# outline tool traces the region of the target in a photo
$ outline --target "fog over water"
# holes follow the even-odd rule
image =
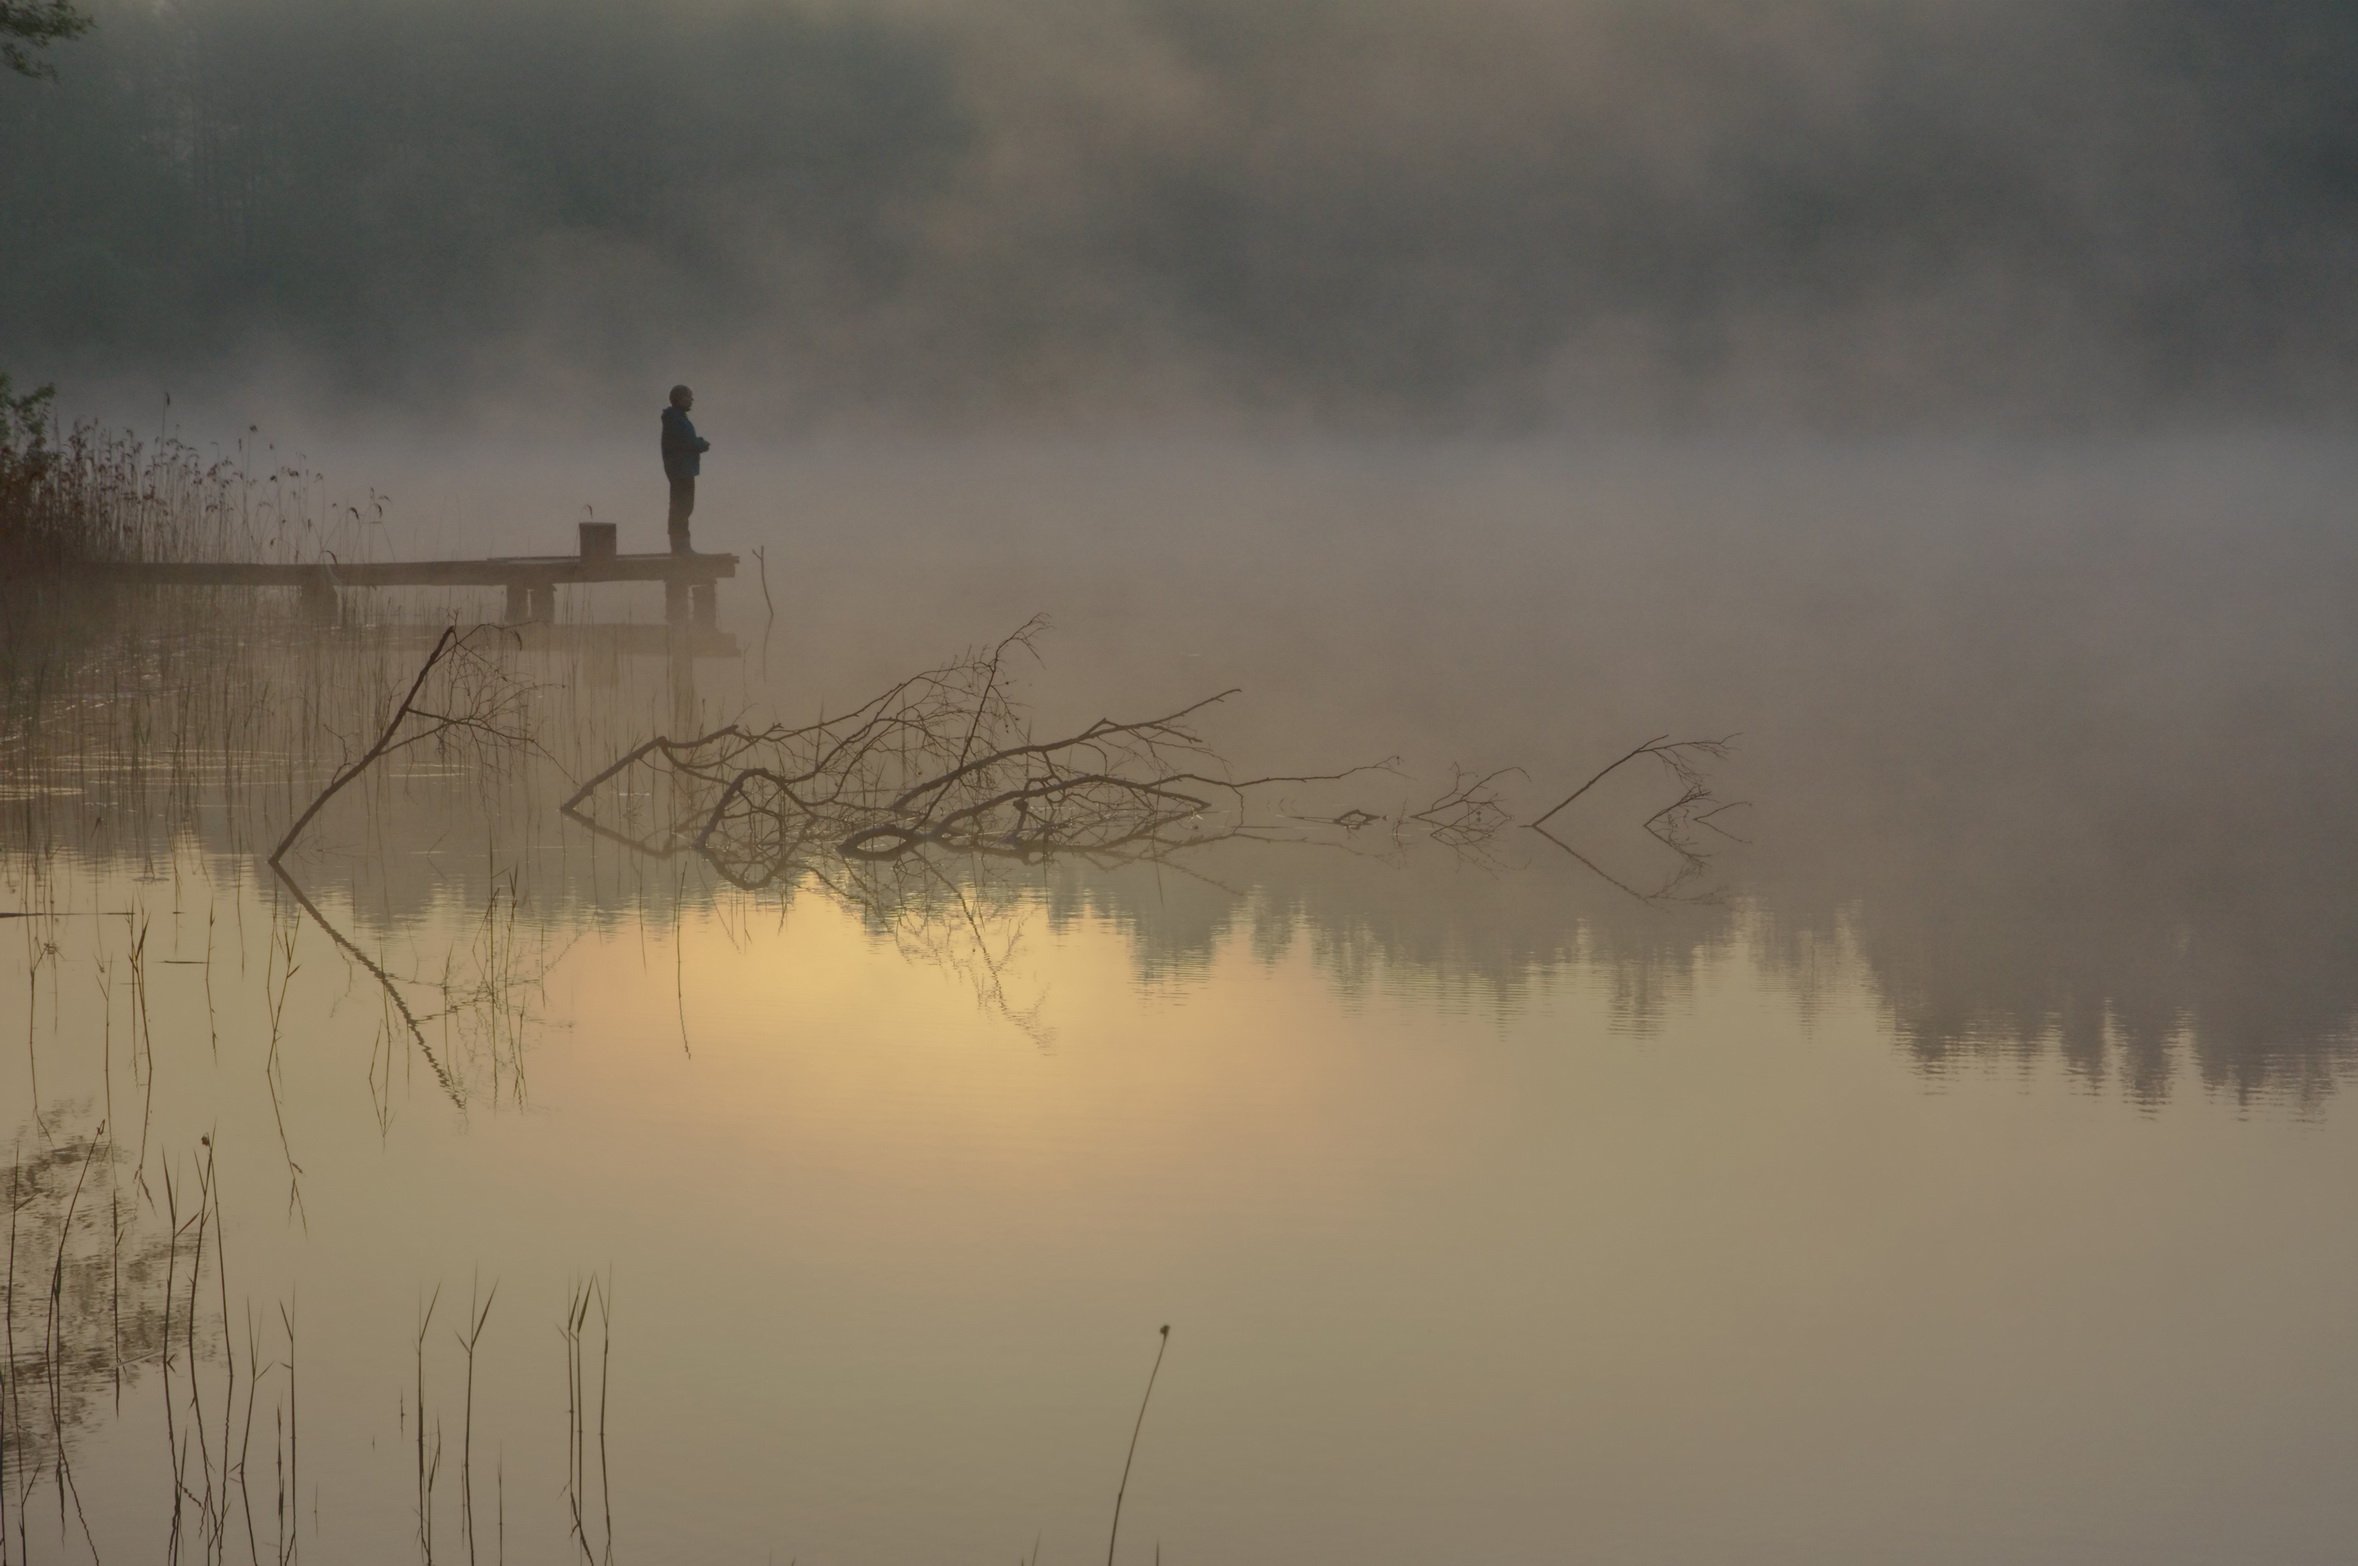
[[[2358,1538],[2358,1253],[2344,1239],[2358,1155],[2358,528],[2358,6],[2285,0],[90,0],[97,28],[48,52],[56,82],[0,76],[0,372],[57,385],[63,465],[0,465],[0,525],[64,470],[128,547],[328,566],[304,589],[126,581],[150,561],[0,573],[0,1165],[15,1261],[0,1294],[0,1559],[596,1560],[1368,1562],[2316,1562]],[[657,409],[683,380],[705,439],[693,544],[734,560],[708,625],[648,575],[554,589],[353,586],[357,563],[575,554],[578,522],[614,522],[625,557],[664,548]],[[1056,738],[1187,710],[1143,744]],[[768,730],[827,721],[856,738],[805,753]]]

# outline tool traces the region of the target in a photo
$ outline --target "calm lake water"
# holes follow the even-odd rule
[[[1119,1520],[1125,1561],[2312,1562],[2347,1557],[2358,1446],[2358,1143],[2342,1090],[2358,1058],[2358,725],[2349,453],[2285,440],[2080,450],[950,449],[776,453],[707,483],[699,543],[766,553],[722,597],[736,656],[667,656],[652,590],[605,589],[519,644],[488,638],[469,699],[530,745],[446,737],[374,767],[307,826],[281,882],[264,858],[334,769],[370,742],[445,619],[495,616],[493,596],[354,601],[352,627],[310,628],[261,598],[14,619],[0,788],[0,1119],[16,1170],[4,1466],[10,1558],[854,1562],[1099,1558],[1163,1325],[1170,1325]],[[556,808],[573,787],[646,738],[826,716],[1044,611],[1052,624],[1009,674],[1038,737],[1240,689],[1199,725],[1234,776],[1390,768],[1267,794],[1261,835],[1124,862],[938,854],[885,892],[823,853],[764,891],[591,834]],[[412,474],[414,521],[375,550],[554,547],[577,495],[629,515],[619,459],[550,457]],[[1689,782],[1640,758],[1535,834],[1524,825],[1633,745],[1734,736],[1694,768],[1724,830],[1646,831]],[[1457,838],[1413,821],[1463,767],[1497,780],[1509,825]],[[662,815],[660,779],[623,802]]]

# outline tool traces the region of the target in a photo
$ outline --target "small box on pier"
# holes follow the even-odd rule
[[[617,525],[612,522],[583,521],[579,525],[579,554],[583,561],[605,562],[615,560],[617,553]]]

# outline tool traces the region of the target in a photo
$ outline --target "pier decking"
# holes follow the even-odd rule
[[[673,623],[712,627],[717,619],[717,582],[737,574],[737,555],[678,553],[505,557],[445,560],[276,563],[216,562],[133,562],[101,566],[92,573],[101,579],[135,585],[191,587],[294,587],[311,608],[333,616],[339,589],[398,587],[500,587],[506,591],[506,618],[512,622],[546,622],[554,619],[555,592],[559,585],[622,582],[661,582],[665,585],[667,616]]]

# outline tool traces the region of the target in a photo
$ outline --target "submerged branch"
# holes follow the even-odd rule
[[[1666,733],[1650,738],[1605,766],[1529,825],[1537,829],[1584,795],[1610,774],[1639,757],[1651,755],[1684,784],[1695,787],[1701,780],[1697,768],[1699,760],[1720,760],[1725,758],[1736,736],[1731,735],[1720,738],[1673,741]]]
[[[456,733],[511,743],[528,743],[524,734],[502,723],[513,718],[516,699],[506,681],[474,655],[472,643],[479,634],[498,631],[498,627],[477,626],[463,632],[454,625],[444,629],[415,673],[405,695],[394,708],[374,742],[362,754],[339,768],[288,828],[266,860],[276,869],[309,824],[340,792],[389,755],[420,743]],[[450,680],[448,711],[420,706],[420,698],[433,674],[448,662],[477,678]],[[413,718],[424,720],[422,726],[403,732]]]
[[[1690,891],[1692,884],[1710,868],[1710,856],[1691,834],[1691,828],[1702,827],[1731,842],[1744,842],[1713,821],[1721,813],[1746,806],[1746,801],[1719,801],[1703,771],[1705,763],[1726,759],[1736,735],[1713,739],[1671,740],[1667,734],[1654,736],[1610,762],[1528,826],[1604,881],[1640,901],[1649,903],[1708,901],[1711,894]],[[1680,788],[1678,795],[1638,824],[1645,834],[1678,857],[1678,865],[1653,891],[1646,891],[1603,869],[1596,861],[1547,828],[1546,823],[1624,765],[1650,755]]]
[[[752,731],[734,725],[693,740],[650,738],[589,779],[560,808],[588,830],[661,858],[692,850],[740,888],[759,889],[811,870],[822,857],[876,870],[927,851],[1035,863],[1061,854],[1127,862],[1275,829],[1255,816],[1255,803],[1282,788],[1336,783],[1371,768],[1231,777],[1193,724],[1199,715],[1237,693],[1228,689],[1148,717],[1104,716],[1055,737],[1037,737],[1012,693],[1007,655],[1032,648],[1043,623],[1035,618],[988,650],[909,677],[835,718]],[[1468,836],[1482,829],[1487,803],[1463,788],[1452,812],[1422,824]]]
[[[419,743],[454,736],[512,744],[530,743],[515,723],[519,691],[507,677],[475,652],[474,639],[501,628],[479,626],[463,631],[452,625],[441,632],[375,739],[360,755],[337,770],[293,822],[266,860],[295,902],[344,954],[372,976],[386,994],[421,1057],[454,1104],[464,1106],[464,1093],[425,1035],[422,1021],[402,993],[396,977],[327,918],[286,866],[285,859],[305,829],[339,793],[388,757]],[[446,673],[444,696],[429,708],[420,700],[438,669]]]

